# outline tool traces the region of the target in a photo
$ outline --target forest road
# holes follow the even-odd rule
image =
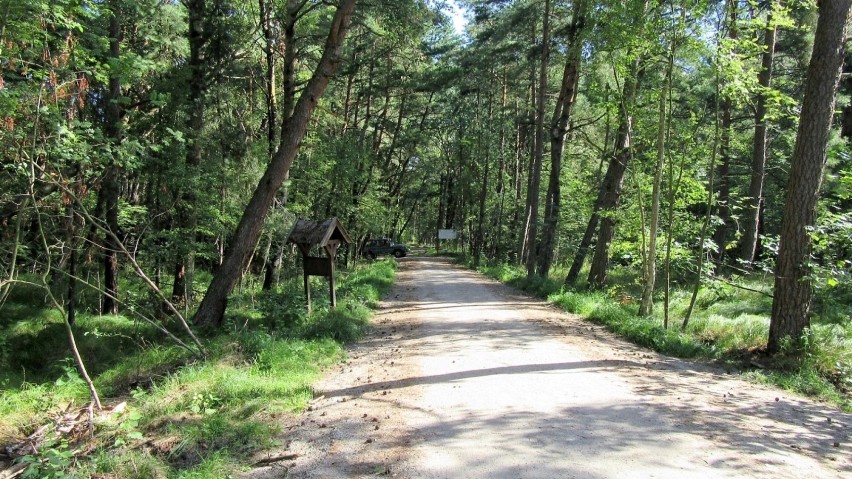
[[[244,474],[248,478],[341,478],[366,477],[435,478],[852,478],[852,415],[775,389],[749,383],[717,367],[665,357],[620,340],[601,328],[443,259],[413,257],[402,260],[394,288],[382,304],[369,337],[349,349],[349,361],[327,372],[308,411],[284,425],[281,449],[263,453],[280,460]]]

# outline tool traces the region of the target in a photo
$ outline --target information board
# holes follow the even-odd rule
[[[438,229],[438,240],[453,240],[457,239],[457,232],[453,229]]]

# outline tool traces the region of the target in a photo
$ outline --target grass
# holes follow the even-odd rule
[[[680,327],[691,297],[691,291],[676,285],[672,288],[669,310],[669,328],[664,327],[662,297],[655,298],[655,314],[650,317],[637,317],[641,291],[635,272],[628,267],[614,267],[609,278],[610,287],[603,291],[588,291],[582,283],[568,290],[563,283],[566,271],[556,268],[548,278],[536,277],[528,279],[524,268],[506,264],[481,264],[478,270],[488,276],[547,300],[565,310],[605,325],[610,330],[635,343],[669,355],[686,358],[703,358],[726,362],[743,368],[748,378],[836,404],[845,410],[852,411],[852,325],[835,321],[814,321],[805,339],[803,351],[770,357],[764,355],[772,303],[770,280],[759,276],[738,278],[735,284],[714,280],[700,289],[692,316],[685,331]],[[458,261],[472,268],[471,259],[462,255]],[[752,363],[758,363],[765,368],[752,369]]]
[[[120,412],[97,414],[94,439],[58,441],[47,443],[38,455],[29,457],[32,477],[213,478],[229,477],[246,468],[251,453],[276,444],[278,418],[304,409],[313,396],[311,386],[323,369],[344,358],[343,343],[358,339],[368,326],[371,310],[392,284],[396,262],[387,259],[338,273],[338,308],[331,310],[325,281],[312,286],[314,311],[308,315],[303,300],[300,275],[282,283],[279,289],[270,293],[247,288],[232,297],[222,330],[203,338],[208,355],[202,360],[170,342],[148,325],[123,316],[80,315],[76,326],[78,343],[104,403],[109,407],[124,403]],[[60,411],[75,410],[88,402],[88,391],[67,358],[67,348],[59,316],[45,307],[36,292],[24,289],[15,291],[0,313],[0,351],[4,351],[0,371],[0,444],[15,444],[44,424],[50,424]]]

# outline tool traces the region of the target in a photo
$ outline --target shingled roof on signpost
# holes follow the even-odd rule
[[[347,231],[343,227],[337,218],[332,218],[321,221],[304,219],[298,219],[294,225],[287,238],[287,242],[299,245],[317,245],[324,248],[328,245],[331,240],[337,240],[345,244],[350,244],[352,241]]]
[[[352,242],[348,233],[336,217],[321,221],[302,219],[298,219],[288,235],[287,242],[297,244],[303,256],[304,282],[305,294],[308,312],[311,310],[309,275],[327,277],[329,282],[331,306],[336,307],[336,297],[334,279],[334,262],[337,250],[341,244],[348,244]],[[310,250],[315,244],[326,251],[327,257],[310,257]]]

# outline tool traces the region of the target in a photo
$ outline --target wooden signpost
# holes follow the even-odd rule
[[[335,267],[335,259],[337,251],[342,244],[351,244],[351,239],[348,233],[342,226],[336,217],[321,221],[302,219],[297,220],[287,238],[287,242],[296,244],[302,254],[303,259],[305,296],[308,311],[311,312],[311,301],[309,276],[320,276],[328,278],[331,304],[332,308],[336,307],[336,297],[334,277]],[[325,257],[310,256],[310,252],[314,245],[324,249],[326,253]]]

